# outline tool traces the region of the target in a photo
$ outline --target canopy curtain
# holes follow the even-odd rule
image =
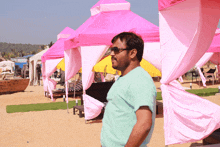
[[[107,50],[109,46],[103,45],[99,45],[101,46],[91,46],[81,47],[82,68],[82,77],[83,91],[83,95],[85,120],[93,119],[94,118],[98,116],[101,112],[102,108],[104,107],[104,104],[88,95],[87,95],[85,91],[90,87],[94,79],[94,72],[92,71],[93,67],[101,58]]]
[[[200,68],[204,65],[210,60],[214,53],[208,52],[204,54],[201,59],[197,62],[195,66],[196,66],[196,67],[199,72],[199,74],[200,76],[204,87],[206,87],[206,80]]]
[[[66,103],[68,103],[68,88],[67,84],[68,80],[72,78],[80,69],[82,66],[81,62],[81,58],[80,49],[78,48],[71,48],[73,49],[66,50],[64,51],[65,67],[65,76],[66,92]]]
[[[55,89],[57,83],[54,80],[50,79],[50,76],[55,72],[57,68],[56,69],[57,64],[64,58],[58,58],[60,59],[45,60],[47,61],[42,63],[43,67],[42,69],[43,77],[44,88],[45,91],[49,90],[50,96],[51,94],[51,98],[53,101],[53,97],[52,90]]]
[[[164,116],[165,145],[174,144],[179,144],[198,141],[206,137],[215,130],[220,127],[220,114],[219,116],[220,106],[193,94],[191,94],[179,88],[172,82],[192,68],[208,49],[211,43],[217,27],[219,19],[220,9],[215,7],[219,6],[207,0],[200,1],[198,0],[188,0],[163,10],[159,12],[160,36],[162,55],[162,72],[161,87],[163,100]]]

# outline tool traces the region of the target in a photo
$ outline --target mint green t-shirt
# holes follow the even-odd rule
[[[147,143],[149,143],[153,131],[156,113],[156,88],[153,81],[151,77],[143,68],[139,66],[134,69],[122,77],[119,77],[117,81],[113,84],[107,95],[108,102],[105,111],[103,120],[103,124],[101,134],[101,142],[102,146],[109,147],[124,147],[127,142],[134,126],[137,120],[135,112],[142,106],[148,106],[152,112],[152,124],[150,132],[141,146],[146,146]]]

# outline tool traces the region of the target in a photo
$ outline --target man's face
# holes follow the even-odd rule
[[[116,52],[112,51],[111,52],[110,56],[111,54],[112,67],[115,69],[122,71],[126,69],[129,65],[130,64],[130,60],[129,55],[127,50],[119,50],[121,51],[114,53]],[[126,49],[126,46],[124,42],[123,42],[119,39],[118,39],[114,42],[116,43],[113,43],[112,47],[118,47],[120,49]]]

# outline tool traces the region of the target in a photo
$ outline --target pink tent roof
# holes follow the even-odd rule
[[[58,34],[71,34],[75,32],[74,30],[68,27],[67,27]]]
[[[64,30],[59,33],[60,34],[64,34],[64,36],[60,36],[60,37],[47,52],[44,53],[41,58],[42,62],[46,62],[44,61],[51,59],[63,58],[64,56],[64,42],[67,38],[68,37],[72,34],[76,33],[75,32],[74,30],[68,27],[67,26]]]
[[[208,52],[220,52],[220,29],[217,29],[214,37],[212,43],[210,47],[207,51]]]
[[[184,1],[186,0],[158,0],[158,6],[159,10],[161,10],[171,6],[175,5]]]
[[[95,4],[91,9],[95,7],[100,6],[100,4],[105,4],[118,3],[127,3],[127,1],[123,0],[101,0]]]
[[[142,36],[144,42],[159,42],[159,28],[155,25],[149,22],[145,19],[141,17],[129,10],[119,10],[115,11],[104,11],[92,16],[81,26],[76,30],[76,34],[69,37],[65,43],[65,50],[73,48],[80,46],[104,45],[111,45],[111,39],[116,35],[122,32],[127,31],[131,31],[136,33]],[[100,3],[104,1],[102,1],[97,2]]]

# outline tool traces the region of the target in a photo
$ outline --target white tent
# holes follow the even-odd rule
[[[40,63],[41,65],[41,57],[49,48],[48,46],[47,48],[40,52],[29,58],[29,73],[30,83],[28,84],[33,85],[37,84],[37,80],[38,80],[36,68],[37,64],[38,64]]]
[[[14,66],[15,68],[15,63],[11,61],[4,61],[0,62],[0,69],[1,67],[2,71],[6,71],[6,69],[11,70],[12,73],[13,71]]]

